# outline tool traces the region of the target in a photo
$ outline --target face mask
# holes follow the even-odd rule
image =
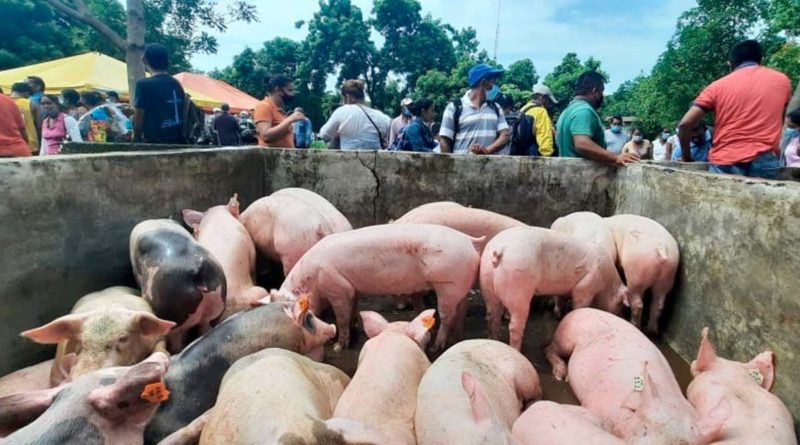
[[[500,92],[500,88],[496,85],[494,85],[491,89],[486,92],[486,99],[489,101],[494,101],[499,94]]]
[[[406,107],[404,107],[403,106],[402,111],[403,116],[410,117],[412,116],[412,114],[410,110]]]
[[[639,143],[643,141],[643,136],[639,135],[636,135],[632,138],[634,142]]]
[[[787,138],[794,138],[798,136],[800,136],[800,129],[794,129],[786,127],[784,131],[784,137]]]
[[[617,125],[612,125],[611,130],[613,133],[618,134],[622,132],[622,127]]]
[[[665,132],[661,134],[661,139],[666,141],[670,137],[670,133]]]
[[[594,103],[594,107],[596,110],[601,109],[604,103],[604,99],[605,99],[603,95],[600,95],[599,99],[597,99],[595,105]]]

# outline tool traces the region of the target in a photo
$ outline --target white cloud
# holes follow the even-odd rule
[[[575,52],[583,59],[593,56],[603,62],[603,67],[611,76],[610,90],[614,90],[621,83],[650,70],[674,32],[676,21],[682,12],[696,5],[696,0],[519,0],[502,0],[501,23],[498,46],[498,61],[506,66],[521,58],[532,58],[542,78],[554,68],[567,52]],[[196,68],[207,71],[230,64],[232,58],[247,46],[257,49],[263,42],[279,36],[300,40],[306,35],[306,27],[295,29],[294,22],[301,20],[309,21],[318,8],[318,0],[292,0],[288,1],[263,0],[256,1],[261,19],[257,24],[233,24],[224,34],[218,35],[219,53],[214,55],[196,55],[192,61]],[[495,40],[498,0],[421,0],[423,12],[459,28],[470,26],[476,28],[481,48],[492,54]],[[372,8],[372,0],[352,0],[368,17]],[[230,0],[219,0],[223,5]]]

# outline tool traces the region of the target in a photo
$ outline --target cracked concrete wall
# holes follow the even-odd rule
[[[764,350],[775,351],[777,364],[775,391],[798,419],[800,412],[800,355],[797,334],[800,330],[800,229],[800,183],[755,180],[703,173],[689,173],[656,167],[636,166],[621,170],[617,184],[616,213],[634,213],[657,220],[673,234],[681,247],[682,260],[676,287],[668,304],[669,311],[662,323],[668,343],[688,362],[696,357],[702,327],[709,326],[718,355],[745,363]]]
[[[256,149],[225,151],[194,151],[67,156],[19,160],[0,160],[0,188],[5,192],[0,207],[0,303],[0,375],[53,356],[55,348],[38,345],[17,335],[21,331],[42,325],[69,312],[75,301],[86,293],[114,285],[134,284],[128,257],[128,237],[133,226],[142,219],[172,217],[179,220],[181,209],[188,208],[205,209],[209,206],[226,203],[232,193],[238,192],[244,206],[261,195],[263,184],[263,158]]]

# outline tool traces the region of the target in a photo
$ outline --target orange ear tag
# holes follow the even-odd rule
[[[143,391],[139,397],[144,400],[154,404],[164,401],[169,399],[170,392],[162,381],[150,384],[146,385]]]
[[[298,301],[298,305],[301,312],[306,312],[309,308],[309,306],[308,295],[302,295]]]
[[[435,318],[432,316],[425,316],[421,321],[424,328],[429,330],[434,327],[435,323]]]

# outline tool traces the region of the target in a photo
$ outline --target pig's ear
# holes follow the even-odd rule
[[[486,395],[478,382],[470,372],[463,371],[462,374],[462,386],[469,398],[474,419],[476,423],[491,422],[494,417],[493,411]]]
[[[87,314],[75,315],[70,314],[59,318],[41,327],[25,331],[19,334],[41,344],[55,344],[65,339],[77,337],[80,334],[83,324],[87,318]]]
[[[291,317],[297,327],[302,326],[305,315],[308,313],[310,305],[308,295],[301,295],[299,299],[295,302],[292,308]]]
[[[198,228],[203,218],[203,213],[201,212],[189,209],[184,209],[182,212],[183,219],[186,224],[187,225],[195,230]]]
[[[413,320],[405,328],[407,334],[417,343],[422,347],[424,347],[426,342],[430,337],[429,332],[435,325],[435,309],[429,309],[422,312]]]
[[[0,397],[0,434],[7,434],[25,426],[33,421],[49,408],[58,393],[67,386],[63,385],[58,387],[43,390],[24,392],[14,394],[2,397]]]
[[[693,377],[709,369],[712,364],[718,359],[714,348],[709,338],[709,327],[702,328],[701,338],[701,342],[697,358],[691,365],[691,370]]]
[[[772,388],[775,378],[774,357],[774,353],[769,350],[758,355],[750,362],[746,366],[752,370],[751,375],[753,379],[768,391]]]
[[[375,337],[385,330],[389,323],[383,316],[376,312],[370,311],[361,311],[360,315],[362,322],[363,328],[368,337],[371,338]]]
[[[73,352],[64,355],[58,363],[56,371],[60,374],[62,382],[71,380],[71,371],[74,366],[77,362],[77,354]]]
[[[699,443],[711,443],[720,439],[722,429],[729,418],[731,414],[731,404],[727,397],[723,397],[713,409],[704,417],[697,424],[700,437]]]
[[[152,314],[145,312],[139,312],[134,317],[133,322],[133,326],[138,326],[140,333],[144,336],[157,336],[159,337],[167,334],[176,324],[174,322],[161,319]]]
[[[238,219],[240,215],[240,205],[238,199],[238,194],[235,193],[228,202],[227,207],[229,211],[234,217]]]
[[[169,390],[163,385],[163,378],[169,365],[169,358],[163,353],[157,352],[141,362],[128,368],[123,375],[112,384],[93,389],[87,396],[87,402],[102,416],[112,422],[118,422],[136,415],[143,405],[139,401],[144,400],[155,405],[169,398]]]

